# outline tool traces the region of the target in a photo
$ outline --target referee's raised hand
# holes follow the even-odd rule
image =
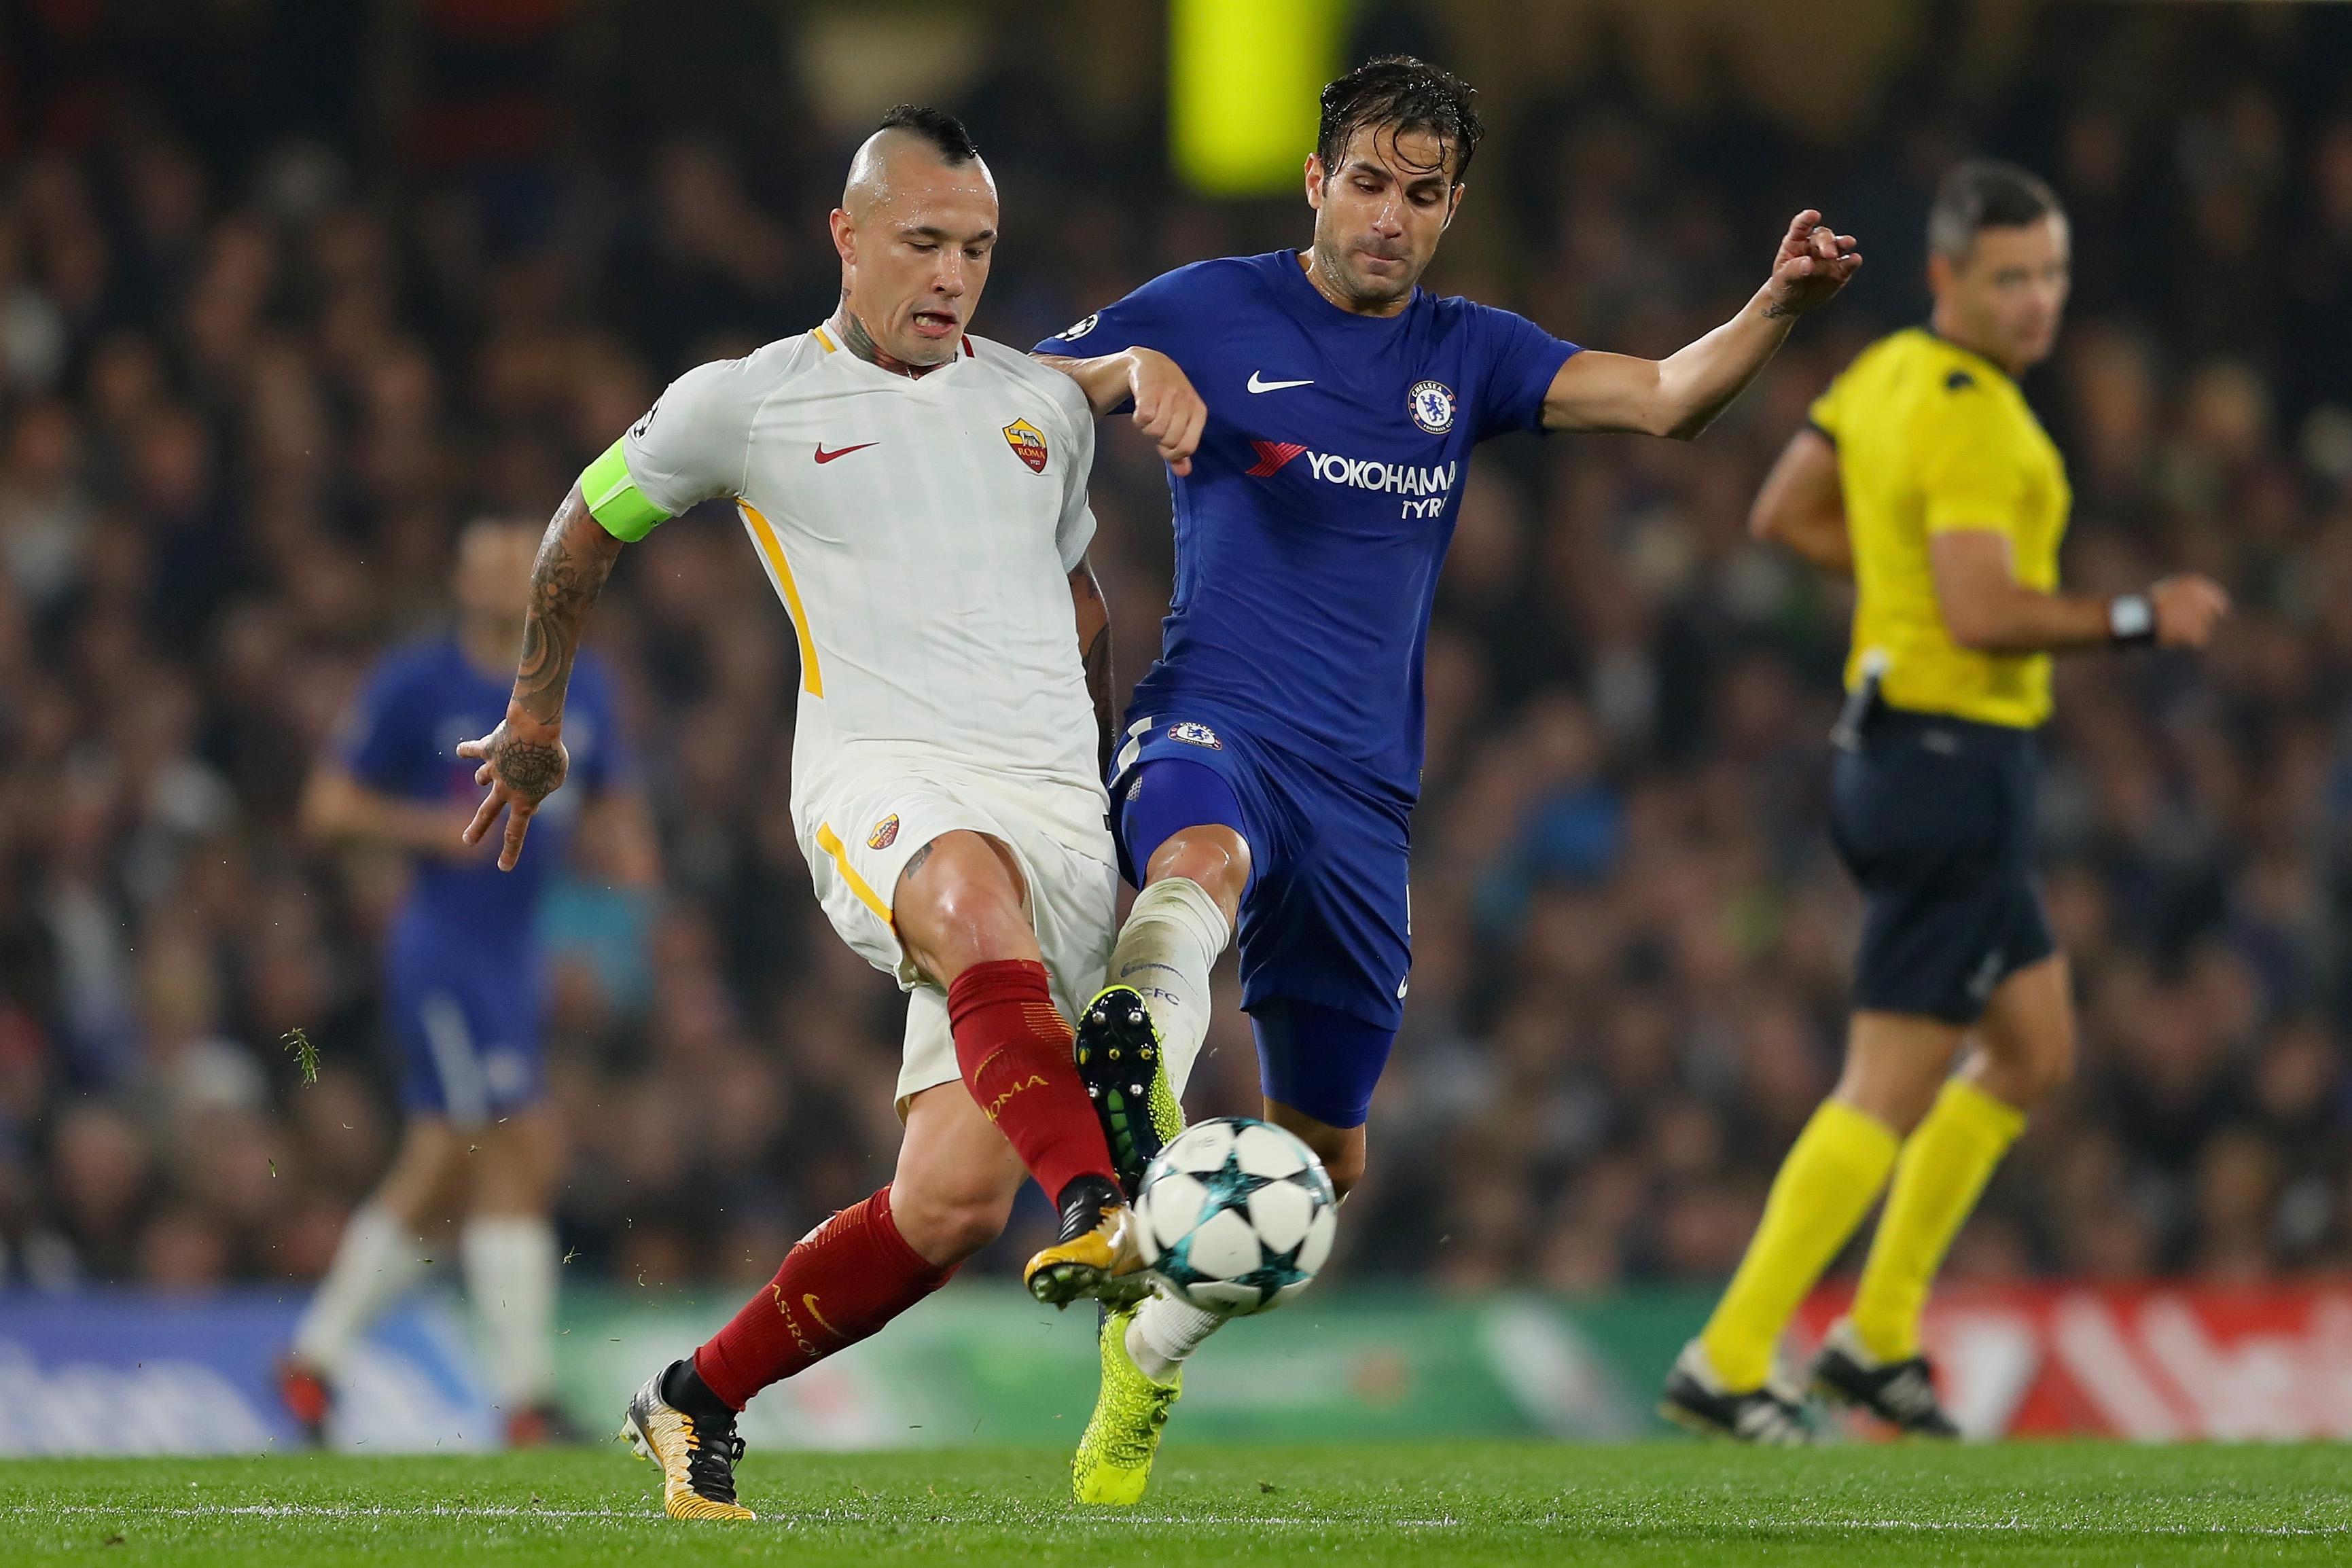
[[[2180,574],[2164,578],[2152,584],[2147,594],[2154,616],[2155,643],[2161,647],[2200,648],[2206,646],[2217,623],[2230,613],[2232,605],[2227,591],[2214,580],[2199,574]]]

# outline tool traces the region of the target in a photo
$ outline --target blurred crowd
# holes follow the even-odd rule
[[[2077,294],[2059,354],[2027,387],[2069,458],[2078,499],[2066,574],[2095,592],[2193,566],[2230,584],[2241,610],[2209,658],[2085,656],[2064,663],[2042,795],[2048,899],[2084,1009],[2080,1079],[2039,1115],[1955,1252],[1957,1275],[2258,1278],[2352,1264],[2352,39],[2336,19],[2055,7],[1999,80],[1946,81],[1932,35],[1867,122],[1827,147],[1721,97],[1663,108],[1600,67],[1576,90],[1501,104],[1472,183],[1487,226],[1433,275],[1595,346],[1659,354],[1720,321],[1754,288],[1790,211],[1821,205],[1870,258],[1852,297],[1804,323],[1767,376],[1699,443],[1512,437],[1482,453],[1463,500],[1429,654],[1429,763],[1415,832],[1415,962],[1405,1035],[1373,1113],[1371,1174],[1346,1214],[1337,1272],[1578,1290],[1720,1278],[1738,1258],[1776,1162],[1835,1073],[1858,907],[1822,830],[1847,594],[1745,537],[1748,500],[1811,398],[1869,337],[1924,315],[1918,228],[1940,169],[1981,148],[2048,172],[2075,218]],[[559,87],[569,26],[551,5],[544,34],[429,36],[404,87],[362,76],[362,36],[311,39],[294,103],[237,102],[220,50],[114,49],[75,28],[107,6],[15,10],[0,198],[0,1285],[312,1279],[390,1153],[395,1061],[379,1016],[378,941],[406,873],[395,859],[314,850],[294,830],[304,773],[373,656],[444,621],[453,530],[483,513],[539,517],[675,373],[821,321],[837,278],[823,227],[849,145],[775,81],[761,6],[720,6],[630,58],[637,81],[690,79],[672,51],[698,49],[773,100],[763,115],[665,113],[658,131],[621,142]],[[730,517],[693,513],[627,552],[592,630],[618,679],[664,845],[658,897],[614,889],[588,842],[550,898],[551,1079],[572,1144],[558,1217],[574,1281],[765,1278],[791,1239],[888,1174],[898,997],[823,925],[784,810],[796,654],[789,626]],[[1109,147],[1078,135],[1055,85],[1013,40],[955,97],[1004,182],[1007,236],[979,330],[1024,347],[1174,263],[1304,237],[1302,204],[1208,205],[1170,195],[1156,134]],[[1125,679],[1149,663],[1170,577],[1166,488],[1145,444],[1108,431],[1094,491]],[[1247,1022],[1227,1008],[1192,1086],[1195,1114],[1255,1109]],[[418,99],[388,152],[380,96]],[[283,1042],[299,1028],[323,1064],[309,1084]],[[1043,1204],[980,1267],[1023,1255]],[[754,67],[711,17],[725,14],[764,50]],[[1377,6],[1362,42],[1404,26]]]

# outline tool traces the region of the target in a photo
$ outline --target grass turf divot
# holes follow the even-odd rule
[[[202,1460],[37,1460],[0,1463],[0,1562],[201,1564],[490,1563],[574,1565],[775,1562],[853,1568],[930,1561],[1037,1565],[1294,1563],[1327,1560],[1363,1568],[1510,1563],[1728,1564],[2322,1563],[2352,1562],[2352,1449],[2333,1446],[2149,1448],[2102,1444],[1864,1447],[1785,1452],[1664,1443],[1619,1447],[1473,1445],[1312,1449],[1171,1447],[1143,1507],[1084,1511],[1066,1501],[1066,1454],[1034,1449],[877,1455],[754,1454],[740,1474],[744,1498],[761,1516],[751,1525],[677,1524],[662,1517],[653,1469],[604,1448],[449,1458],[317,1456]]]

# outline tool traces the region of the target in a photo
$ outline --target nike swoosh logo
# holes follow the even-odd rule
[[[866,443],[851,446],[827,452],[819,441],[816,447],[814,460],[821,466],[855,452],[865,449],[879,443]]]
[[[1312,379],[1273,381],[1262,381],[1261,373],[1254,370],[1246,384],[1249,392],[1253,394],[1262,394],[1293,387],[1314,384]]]
[[[805,1293],[803,1298],[803,1307],[818,1323],[837,1337],[842,1337],[840,1331],[828,1322],[818,1310],[817,1298],[814,1293]]]

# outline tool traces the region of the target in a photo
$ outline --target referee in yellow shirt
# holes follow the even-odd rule
[[[1866,349],[1820,399],[1765,482],[1750,518],[1753,531],[1858,584],[1834,784],[1832,837],[1867,900],[1843,1073],[1785,1158],[1748,1252],[1704,1331],[1684,1350],[1665,1384],[1662,1412],[1687,1426],[1759,1443],[1801,1443],[1811,1436],[1794,1391],[1770,1381],[1773,1352],[1789,1318],[1884,1190],[1887,1199],[1850,1315],[1834,1325],[1810,1374],[1811,1389],[1918,1435],[1957,1436],[1918,1346],[1919,1313],[1949,1245],[2036,1100],[2072,1074],[2075,1029],[2065,958],[2054,948],[2033,872],[2034,730],[2050,713],[2052,653],[2111,646],[2200,647],[2230,605],[2221,587],[2203,576],[2178,575],[2109,601],[2059,593],[2057,556],[2072,499],[2062,459],[2012,379],[2052,352],[2069,287],[2069,226],[2045,183],[2012,164],[1974,160],[1946,178],[1928,217],[1931,326],[1898,331]]]

